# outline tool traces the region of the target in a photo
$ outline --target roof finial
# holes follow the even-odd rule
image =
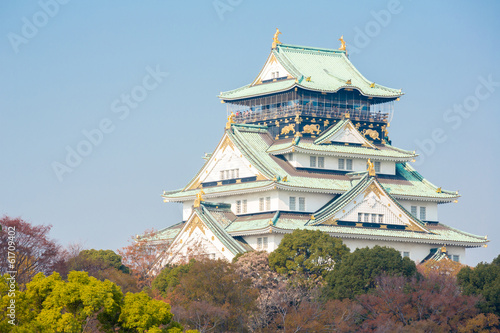
[[[276,28],[276,33],[275,33],[273,38],[272,49],[275,49],[276,48],[278,44],[283,44],[278,40],[278,36],[281,34],[282,34],[279,30],[279,28]]]
[[[231,128],[231,124],[235,123],[234,119],[235,115],[234,112],[230,112],[232,113],[227,117],[228,120],[226,124],[226,129],[230,129]]]
[[[206,193],[202,190],[204,189],[200,189],[200,192],[196,194],[196,198],[194,202],[194,206],[195,208],[199,207],[202,201],[204,201],[203,197],[201,196]]]
[[[375,176],[376,174],[374,167],[374,164],[369,158],[367,164],[368,166],[368,170],[369,176]]]
[[[341,40],[341,46],[340,46],[339,50],[344,51],[346,51],[346,44],[343,38],[343,35],[342,35],[339,40],[340,42]]]

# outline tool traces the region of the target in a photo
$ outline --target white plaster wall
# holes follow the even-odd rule
[[[270,253],[276,249],[284,236],[281,234],[270,233],[271,234],[255,235],[247,236],[243,237],[244,239],[254,250],[258,250],[260,249],[257,249],[257,238],[269,237],[268,238],[268,248],[266,249],[261,249],[261,250],[265,250]]]
[[[262,198],[271,197],[271,206],[269,210],[263,210],[266,211],[289,210],[289,196],[296,196],[296,210],[298,210],[298,197],[305,197],[305,212],[309,212],[311,213],[317,210],[333,198],[334,195],[291,191],[277,190],[271,190],[249,194],[231,196],[219,197],[208,200],[210,201],[231,204],[232,210],[236,215],[236,201],[247,199],[247,214],[262,212],[259,209],[259,199]],[[184,203],[185,210],[184,211],[187,216],[185,219],[189,216],[191,209],[192,202],[190,202],[188,206]]]
[[[229,144],[225,149],[219,149],[212,158],[208,166],[202,171],[206,174],[200,176],[203,182],[219,181],[221,180],[220,171],[225,170],[239,169],[239,178],[250,177],[257,175],[257,169],[250,167],[249,161],[243,157],[237,147],[232,148]]]
[[[435,202],[420,201],[406,200],[398,200],[399,203],[409,212],[411,212],[411,206],[417,206],[417,215],[416,217],[420,219],[420,207],[426,207],[426,221],[439,221],[438,218],[438,204]]]
[[[343,239],[344,244],[353,252],[356,248],[363,248],[367,247],[372,248],[376,245],[393,248],[401,253],[406,252],[410,252],[410,258],[418,264],[429,254],[431,249],[436,248],[440,248],[444,244],[429,244],[407,243],[401,242],[379,241],[355,239],[345,238],[347,239]],[[268,252],[271,252],[276,249],[283,238],[285,234],[278,234],[274,233],[264,235],[243,237],[253,248],[257,248],[257,237],[269,237],[269,241]],[[454,246],[447,246],[448,255],[459,255],[460,262],[465,263],[466,253],[465,248]]]
[[[271,63],[267,63],[263,71],[261,78],[262,81],[269,80],[274,78],[272,74],[274,72],[279,72],[279,78],[283,77],[287,77],[289,74],[287,70],[279,63],[275,61]]]
[[[295,153],[291,154],[287,154],[286,157],[292,166],[296,167],[306,168],[310,168],[310,156],[321,156],[319,155],[313,155],[301,153]],[[379,173],[382,174],[395,175],[396,171],[396,163],[389,161],[381,161],[381,169]],[[349,159],[353,159],[353,166],[352,170],[344,169],[340,171],[363,171],[367,169],[367,159],[355,158],[349,158]],[[341,157],[325,156],[325,165],[324,169],[333,170],[338,170],[338,162],[339,158],[348,159]]]
[[[268,210],[265,209],[264,212],[268,211],[274,211],[278,210],[279,205],[278,192],[277,190],[271,190],[267,191],[241,195],[227,196],[214,198],[209,200],[209,201],[225,203],[231,204],[232,211],[236,214],[236,201],[240,200],[242,201],[246,199],[247,201],[247,212],[244,214],[256,213],[261,212],[259,209],[259,199],[269,197],[271,198],[271,202],[270,209]]]
[[[183,207],[183,221],[186,221],[189,217],[192,211],[192,207],[194,203],[194,201],[186,201],[182,203]]]
[[[298,211],[299,197],[305,197],[305,211],[312,213],[316,211],[324,205],[335,196],[331,194],[311,193],[294,191],[288,191],[282,190],[278,192],[279,198],[278,210],[290,210],[289,205],[289,197],[296,197],[296,207],[295,211]]]
[[[206,228],[202,231],[199,227],[194,229],[191,235],[187,232],[182,233],[175,241],[170,251],[176,255],[166,257],[173,263],[179,263],[184,262],[189,255],[197,255],[199,250],[204,254],[208,255],[212,254],[212,259],[224,259],[231,261],[234,257],[234,256],[211,231],[210,229]],[[162,265],[167,264],[166,260]]]

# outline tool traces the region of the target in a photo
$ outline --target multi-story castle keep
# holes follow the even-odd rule
[[[444,251],[451,260],[463,261],[466,248],[480,247],[488,242],[486,238],[457,230],[439,220],[438,205],[458,200],[458,192],[441,189],[420,175],[409,163],[418,155],[413,151],[403,150],[392,145],[388,132],[394,104],[402,95],[401,90],[391,89],[366,79],[349,61],[343,40],[341,48],[336,50],[281,44],[277,31],[267,61],[253,82],[243,87],[220,94],[219,98],[227,105],[228,119],[225,132],[215,150],[205,157],[205,163],[194,177],[183,189],[163,193],[164,202],[178,202],[183,204],[183,221],[158,232],[153,241],[169,243],[169,247],[159,259],[158,265],[179,261],[193,247],[201,248],[208,257],[231,259],[239,253],[254,250],[274,251],[284,236],[296,229],[320,230],[340,239],[351,249],[377,245],[393,247],[418,263]]]

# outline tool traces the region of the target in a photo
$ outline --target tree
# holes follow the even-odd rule
[[[10,271],[17,271],[16,280],[22,290],[25,284],[33,278],[38,273],[50,274],[61,267],[62,260],[60,247],[54,240],[50,239],[48,235],[51,229],[50,225],[46,226],[40,225],[34,226],[20,218],[12,218],[5,216],[0,219],[0,224],[2,227],[0,234],[0,274],[2,275]]]
[[[491,264],[480,262],[475,268],[463,267],[457,275],[458,282],[465,295],[481,295],[484,297],[484,301],[480,302],[478,306],[484,314],[490,312],[500,316],[500,255],[495,258]]]
[[[127,332],[137,332],[141,333],[146,332],[150,332],[151,329],[169,325],[170,323],[170,332],[182,332],[182,326],[179,325],[171,321],[173,316],[170,310],[170,305],[160,301],[152,299],[144,292],[139,293],[128,293],[126,294],[119,319],[122,328]]]
[[[130,275],[128,267],[122,264],[122,258],[113,251],[111,250],[98,250],[93,249],[89,250],[82,250],[75,256],[69,258],[66,265],[68,270],[83,271],[87,272],[90,275],[102,281],[108,279],[121,287],[123,293],[130,292],[135,292],[139,291],[136,279]]]
[[[286,234],[277,249],[270,254],[269,259],[269,266],[281,274],[301,273],[314,276],[322,276],[332,269],[336,264],[340,263],[343,257],[349,253],[349,248],[346,247],[340,239],[332,237],[322,231],[296,230],[290,234]]]
[[[182,332],[182,326],[172,320],[172,315],[169,305],[161,301],[153,300],[144,293],[137,294],[129,293],[124,298],[120,288],[109,280],[100,281],[84,272],[71,271],[66,282],[57,272],[47,277],[41,273],[37,274],[26,286],[26,291],[16,291],[15,299],[16,307],[16,326],[9,324],[6,309],[12,298],[7,294],[0,299],[0,332],[100,332],[104,331],[137,332],[165,332],[160,329],[173,333]],[[0,283],[0,291],[5,291],[8,285],[5,278]]]
[[[122,264],[122,257],[117,254],[111,250],[99,250],[91,249],[89,250],[81,250],[77,256],[69,259],[67,265],[69,270],[83,270],[90,273],[94,273],[96,271],[105,269],[110,268],[114,268],[128,275],[130,272],[129,268]]]
[[[141,238],[131,238],[131,244],[117,251],[122,259],[122,263],[128,267],[132,275],[137,279],[139,288],[150,287],[154,277],[151,273],[151,271],[156,262],[158,256],[166,249],[167,245],[163,244],[155,243],[149,240],[152,237],[156,236],[156,230],[147,230]]]
[[[180,279],[183,274],[188,274],[189,270],[193,265],[195,261],[191,260],[189,263],[185,264],[173,265],[169,265],[164,268],[155,278],[152,283],[152,287],[153,291],[157,291],[163,297],[168,297],[169,294],[173,292],[176,286],[180,283]]]
[[[357,300],[364,309],[361,313],[363,320],[360,326],[360,331],[386,330],[390,331],[417,332],[422,331],[455,332],[468,323],[469,320],[477,315],[478,311],[475,306],[480,298],[473,296],[462,295],[454,277],[434,274],[426,278],[381,275],[375,279],[376,287],[369,293],[358,296]],[[494,322],[494,318],[490,318],[490,322]]]
[[[356,249],[353,253],[349,254],[337,265],[333,269],[326,277],[325,295],[329,298],[343,299],[344,298],[350,298],[367,292],[375,287],[375,278],[383,274],[394,275],[412,276],[416,274],[416,267],[414,262],[407,257],[402,258],[399,252],[391,248],[376,246],[372,248],[366,248]]]
[[[255,301],[258,292],[252,289],[250,279],[243,278],[235,272],[234,264],[221,260],[206,260],[194,261],[187,272],[172,276],[179,279],[179,283],[164,284],[174,286],[173,290],[167,289],[167,297],[172,305],[172,311],[183,325],[202,331],[208,330],[225,332],[230,331],[244,332],[248,330],[248,316],[255,308]]]
[[[452,261],[446,257],[441,260],[437,261],[429,260],[422,264],[417,265],[417,269],[419,273],[425,276],[436,274],[447,276],[455,277],[458,273],[465,265],[458,262]]]

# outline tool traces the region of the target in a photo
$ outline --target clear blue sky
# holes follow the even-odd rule
[[[286,43],[338,49],[340,36],[344,35],[351,61],[368,79],[393,88],[402,88],[405,94],[397,104],[389,132],[394,145],[424,154],[415,167],[430,181],[446,189],[459,190],[462,197],[457,204],[440,205],[440,221],[468,232],[489,236],[491,242],[487,248],[469,250],[467,263],[473,265],[482,260],[490,261],[500,253],[500,227],[498,210],[500,162],[498,144],[500,89],[500,38],[499,3],[495,1],[402,1],[398,4],[392,1],[251,1],[247,0],[165,1],[71,1],[55,6],[55,0],[34,1],[3,1],[0,7],[0,215],[19,216],[35,224],[53,224],[51,235],[63,244],[80,241],[90,248],[115,250],[126,245],[130,237],[149,228],[163,228],[181,220],[181,205],[162,203],[161,191],[182,188],[202,165],[202,155],[213,150],[223,133],[226,113],[216,96],[219,92],[242,86],[255,78],[269,53],[273,34],[278,26],[282,32],[280,39]],[[74,159],[71,171],[65,169],[60,181],[53,169],[54,161],[65,165],[69,147],[89,154],[80,161]],[[100,127],[108,132],[94,138],[96,145],[84,146],[84,133]],[[140,102],[127,106],[126,97],[133,93]],[[157,70],[156,81],[145,76]]]

